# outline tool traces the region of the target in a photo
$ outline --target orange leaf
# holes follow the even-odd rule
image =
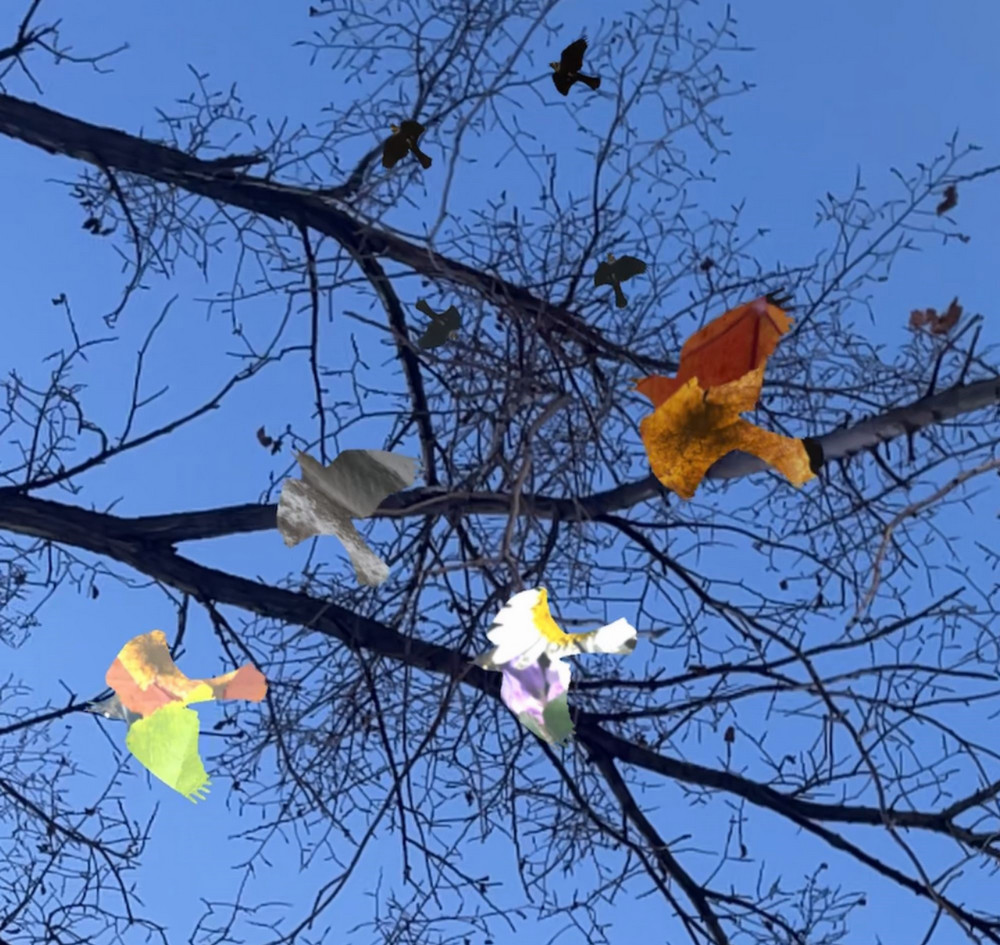
[[[960,317],[963,309],[959,304],[956,297],[950,304],[945,313],[939,316],[934,308],[929,308],[925,310],[912,310],[909,322],[909,327],[915,329],[926,327],[931,334],[938,335],[945,335],[956,324]]]
[[[203,679],[190,679],[176,667],[167,646],[165,634],[158,629],[147,634],[136,636],[123,647],[106,674],[106,682],[117,694],[123,705],[131,711],[147,717],[160,708],[172,702],[188,703],[214,700],[242,699],[259,702],[266,696],[267,682],[262,673],[250,664],[220,676]]]
[[[781,336],[789,329],[793,320],[780,308],[762,297],[727,312],[707,324],[689,338],[681,349],[678,373],[675,379],[653,374],[636,382],[635,389],[651,400],[654,407],[659,407],[689,380],[695,377],[703,390],[717,387],[738,379],[762,366],[773,352]],[[759,395],[758,387],[753,404]],[[752,405],[742,409],[752,409]]]
[[[685,499],[691,499],[708,470],[718,459],[737,449],[759,457],[780,472],[797,487],[815,477],[803,441],[764,430],[740,418],[740,412],[752,408],[760,391],[764,368],[762,363],[758,368],[731,382],[704,392],[696,378],[692,378],[640,422],[640,430],[652,470],[659,481]]]

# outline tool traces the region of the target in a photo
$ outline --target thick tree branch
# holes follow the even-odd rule
[[[838,430],[815,439],[822,447],[826,461],[846,458],[904,434],[1000,402],[1000,377],[960,386],[860,422],[850,429]],[[245,504],[209,510],[115,519],[115,537],[170,544],[276,528],[276,505]],[[603,515],[627,509],[656,496],[661,489],[653,476],[579,498],[521,495],[518,513],[540,519],[558,519],[563,522],[594,520]],[[424,487],[389,496],[372,517],[401,518],[410,516],[479,515],[511,515],[511,497],[505,494],[452,491]],[[767,468],[761,459],[736,451],[718,461],[707,473],[708,479],[732,479],[752,474]],[[0,488],[0,499],[25,491],[24,487]]]
[[[417,669],[457,679],[496,700],[500,694],[500,674],[470,666],[468,658],[448,647],[407,636],[383,624],[329,602],[206,567],[164,548],[120,537],[127,529],[128,521],[106,514],[15,494],[0,495],[0,530],[74,546],[128,565],[144,575],[194,597],[236,607],[267,618],[307,628]],[[882,812],[876,807],[823,804],[786,796],[767,786],[735,774],[668,757],[607,732],[584,711],[575,715],[578,739],[591,750],[678,781],[731,793],[788,818],[878,826],[883,826]],[[946,811],[940,813],[890,809],[889,816],[896,826],[926,830],[954,838],[1000,859],[997,837],[990,833],[979,834],[951,823]],[[976,796],[979,804],[1000,792],[999,782]],[[966,809],[953,803],[949,811]]]
[[[608,357],[653,371],[676,370],[676,363],[637,355],[605,338],[602,333],[565,308],[549,304],[523,288],[357,220],[314,191],[245,175],[232,177],[221,174],[210,163],[176,149],[117,130],[81,121],[16,97],[0,94],[0,133],[46,151],[156,180],[229,205],[236,206],[272,219],[308,227],[333,238],[354,254],[384,255],[432,279],[439,279],[474,289],[504,312],[530,323],[539,317],[587,350],[596,349]]]

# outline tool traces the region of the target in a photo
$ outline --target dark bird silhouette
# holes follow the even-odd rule
[[[626,255],[618,259],[610,252],[607,261],[599,264],[594,277],[594,286],[609,285],[613,287],[617,308],[624,308],[628,304],[626,298],[621,289],[621,282],[625,281],[645,272],[647,268],[646,264],[634,256]]]
[[[429,349],[441,346],[455,334],[461,325],[461,318],[455,306],[451,306],[442,313],[435,312],[424,299],[420,299],[415,304],[416,308],[431,319],[431,323],[418,341],[418,346],[422,349]]]
[[[425,130],[424,126],[417,121],[405,120],[399,126],[391,125],[392,134],[386,141],[383,148],[382,165],[387,168],[392,168],[410,151],[416,156],[425,170],[432,165],[432,159],[421,150],[416,142]]]
[[[583,66],[583,59],[587,46],[586,38],[581,38],[566,47],[562,52],[560,62],[551,62],[550,66],[554,70],[552,78],[556,88],[563,96],[567,96],[571,87],[578,81],[582,81],[593,90],[600,88],[601,78],[587,75],[580,72]]]
[[[793,297],[783,289],[779,289],[765,295],[766,302],[779,308],[786,312],[794,310],[795,306],[790,304]]]

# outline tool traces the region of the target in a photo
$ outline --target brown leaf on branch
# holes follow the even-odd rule
[[[914,330],[925,328],[932,335],[945,335],[953,328],[958,321],[963,310],[958,303],[957,297],[952,300],[947,309],[942,315],[938,316],[934,308],[929,308],[925,310],[912,310],[909,322],[909,327]]]

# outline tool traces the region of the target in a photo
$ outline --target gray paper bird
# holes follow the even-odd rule
[[[417,342],[421,349],[430,349],[443,345],[457,332],[461,325],[461,318],[455,306],[451,306],[442,313],[435,312],[424,299],[420,299],[415,304],[416,308],[431,319],[431,323]]]
[[[628,301],[621,289],[621,283],[635,276],[646,272],[647,267],[645,263],[633,256],[627,255],[617,259],[613,254],[609,253],[606,262],[600,263],[594,277],[594,286],[609,285],[613,287],[617,308],[626,308]]]
[[[403,120],[399,126],[391,125],[392,134],[386,141],[383,148],[382,165],[387,168],[392,168],[410,151],[415,155],[424,169],[428,169],[432,163],[432,159],[419,148],[417,141],[425,130],[424,126],[417,121],[409,120]]]
[[[552,77],[553,82],[558,91],[564,96],[568,95],[571,88],[577,81],[581,81],[593,90],[597,90],[601,83],[601,78],[587,75],[580,72],[583,66],[583,59],[587,46],[586,38],[581,38],[566,47],[563,51],[559,62],[553,62],[549,64],[554,71]]]
[[[353,525],[352,518],[364,518],[372,515],[387,496],[413,485],[416,476],[417,460],[386,451],[353,449],[342,451],[329,466],[325,467],[307,454],[300,452],[296,455],[302,471],[302,480],[289,478],[284,481],[277,511],[277,526],[286,544],[291,547],[318,534],[333,534],[340,540],[348,554],[360,583],[371,586],[381,584],[388,577],[389,569],[385,562],[373,552]]]

